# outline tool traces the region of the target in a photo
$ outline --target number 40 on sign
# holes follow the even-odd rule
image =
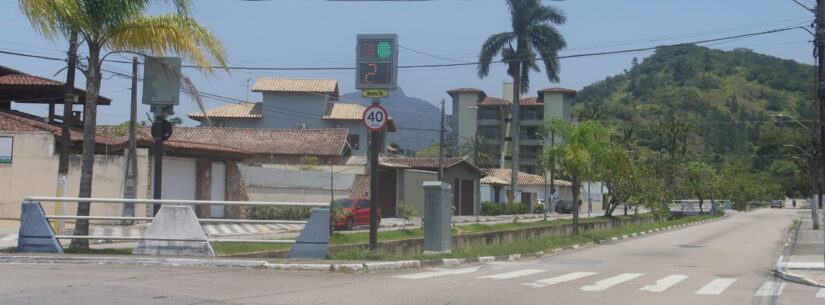
[[[364,112],[362,120],[367,129],[371,131],[378,131],[382,130],[386,127],[388,119],[388,114],[385,108],[378,105],[369,106]]]

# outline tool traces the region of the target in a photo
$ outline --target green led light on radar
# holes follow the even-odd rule
[[[392,45],[390,42],[386,41],[382,41],[378,43],[376,47],[378,57],[383,58],[387,58],[391,57],[392,53]]]

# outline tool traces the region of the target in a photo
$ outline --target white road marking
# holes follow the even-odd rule
[[[624,273],[617,276],[596,282],[594,284],[581,287],[580,290],[585,291],[602,291],[611,287],[619,284],[639,277],[643,275],[642,273]]]
[[[817,298],[825,298],[825,288],[821,288],[816,295]]]
[[[396,276],[397,278],[410,279],[419,279],[436,277],[441,276],[463,274],[470,273],[478,271],[479,268],[475,267],[470,268],[456,269],[449,269],[433,271],[417,273],[404,275]]]
[[[767,281],[756,291],[755,296],[780,296],[783,290],[787,283],[782,282],[772,281]]]
[[[661,292],[678,283],[689,277],[685,275],[677,274],[675,275],[671,275],[656,281],[654,285],[648,285],[640,289],[640,291]]]
[[[547,270],[533,269],[527,269],[505,273],[478,277],[480,279],[486,279],[486,278],[499,280],[502,279],[509,279],[524,276],[545,272]]]
[[[579,279],[597,274],[596,272],[574,272],[571,273],[555,277],[536,281],[531,283],[524,283],[524,285],[530,286],[536,288],[541,288],[560,283]]]
[[[719,295],[738,279],[734,278],[717,278],[707,284],[698,290],[695,294],[700,295]]]

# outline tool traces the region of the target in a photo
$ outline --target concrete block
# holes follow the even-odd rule
[[[18,240],[17,251],[23,253],[64,253],[62,246],[56,238],[51,225],[45,217],[45,213],[39,202],[24,202],[22,204],[20,228],[18,234]]]
[[[478,262],[491,262],[495,261],[495,257],[491,256],[481,256],[483,257],[478,257]]]
[[[447,266],[454,266],[462,264],[460,259],[442,259],[442,265]]]
[[[217,256],[208,241],[205,233],[199,223],[193,209],[189,206],[181,205],[179,206],[163,205],[144,234],[144,240],[140,241],[132,253],[136,255],[158,255],[181,256]]]
[[[325,258],[328,252],[329,246],[329,238],[330,212],[328,208],[318,208],[313,210],[310,218],[291,249],[288,258],[298,258],[321,259]]]
[[[508,256],[508,260],[516,260],[521,259],[521,254],[513,254]]]
[[[362,264],[334,264],[333,268],[335,272],[360,272],[364,270],[364,265]]]

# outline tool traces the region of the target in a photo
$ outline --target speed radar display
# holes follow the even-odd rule
[[[356,59],[356,88],[361,90],[374,89],[378,89],[395,90],[397,85],[397,34],[360,34],[357,36]]]

